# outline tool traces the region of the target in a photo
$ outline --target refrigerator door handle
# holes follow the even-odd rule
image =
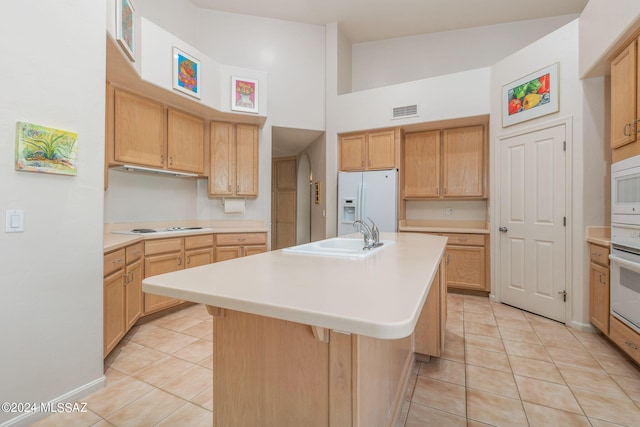
[[[367,186],[363,179],[360,192],[361,195],[360,204],[361,202],[360,215],[359,220],[364,221],[365,220],[367,216],[366,207],[366,200]]]

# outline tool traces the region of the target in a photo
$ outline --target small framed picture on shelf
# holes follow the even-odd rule
[[[256,80],[232,76],[231,87],[231,109],[235,111],[254,113],[258,113],[258,81]]]
[[[173,88],[179,91],[194,97],[200,98],[201,86],[201,76],[200,62],[198,59],[184,52],[176,47],[173,47]]]
[[[559,111],[559,64],[556,63],[521,78],[504,86],[502,90],[502,126],[505,127],[509,126],[546,115]]]
[[[135,61],[135,8],[132,0],[116,0],[116,38],[118,42],[131,61]]]

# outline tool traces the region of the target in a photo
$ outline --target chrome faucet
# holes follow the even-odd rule
[[[354,228],[357,224],[361,226],[359,230],[363,235],[364,239],[364,249],[370,249],[375,248],[382,245],[379,241],[379,230],[378,228],[371,218],[367,217],[367,220],[371,222],[371,227],[365,222],[361,220],[357,220],[353,222]]]
[[[381,245],[379,241],[379,229],[372,219],[369,217],[366,218],[371,222],[371,229],[372,247],[377,247]]]
[[[362,249],[370,249],[372,246],[373,241],[372,232],[371,228],[364,222],[361,220],[357,220],[353,222],[354,228],[356,225],[360,225],[359,232],[363,233],[364,241],[364,248]]]

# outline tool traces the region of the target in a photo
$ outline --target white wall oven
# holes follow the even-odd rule
[[[611,170],[612,188],[611,197],[612,203],[610,271],[611,287],[610,293],[611,309],[611,314],[640,334],[640,155],[612,164]]]

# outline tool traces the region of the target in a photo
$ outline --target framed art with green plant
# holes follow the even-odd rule
[[[77,175],[77,134],[72,132],[42,126],[18,121],[16,130],[15,168],[19,171],[27,171],[69,175]]]

